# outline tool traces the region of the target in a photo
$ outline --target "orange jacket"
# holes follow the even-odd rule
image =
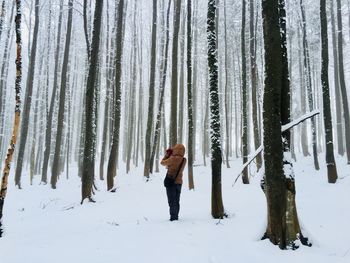
[[[182,184],[183,182],[182,178],[183,176],[183,171],[187,161],[184,157],[185,151],[185,146],[182,144],[177,144],[170,149],[174,150],[170,156],[166,154],[161,161],[161,165],[165,166],[168,170],[168,175],[173,176],[175,176],[178,170],[180,169],[179,173],[175,181],[175,184]],[[180,167],[181,163],[184,159],[184,161],[182,164],[181,169]]]

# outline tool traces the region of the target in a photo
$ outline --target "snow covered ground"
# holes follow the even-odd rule
[[[125,174],[122,169],[118,172],[116,193],[105,192],[105,182],[97,181],[99,189],[94,197],[97,203],[86,203],[80,206],[80,182],[71,171],[71,180],[61,179],[56,190],[50,189],[49,185],[39,185],[39,177],[31,187],[27,176],[23,178],[23,190],[15,190],[14,183],[10,185],[4,209],[5,236],[0,239],[0,263],[59,263],[82,262],[86,263],[169,262],[207,262],[212,263],[235,262],[315,262],[319,263],[326,262],[350,262],[350,170],[344,159],[337,159],[339,179],[335,185],[328,185],[325,166],[318,172],[313,169],[312,158],[303,159],[301,155],[294,166],[296,175],[298,212],[304,234],[313,244],[312,248],[301,246],[297,251],[282,251],[268,241],[260,241],[266,222],[266,201],[259,185],[260,179],[258,175],[251,177],[251,185],[242,185],[241,180],[231,187],[241,164],[239,160],[231,164],[233,168],[223,168],[223,202],[229,218],[222,220],[212,219],[210,213],[211,176],[209,167],[195,166],[196,191],[188,191],[187,177],[182,188],[180,221],[170,223],[165,191],[162,182],[164,173],[153,175],[150,181],[146,183],[142,177],[142,168],[133,169],[130,174]],[[320,155],[321,166],[324,157]]]

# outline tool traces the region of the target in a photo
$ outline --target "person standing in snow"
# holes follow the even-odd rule
[[[171,148],[167,149],[165,155],[161,161],[161,165],[165,166],[167,169],[167,174],[164,183],[166,189],[169,207],[170,215],[170,221],[178,220],[178,216],[180,208],[180,199],[181,189],[183,181],[183,171],[187,161],[184,157],[185,151],[185,146],[182,144],[177,144]]]

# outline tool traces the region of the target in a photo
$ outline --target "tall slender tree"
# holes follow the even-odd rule
[[[151,139],[153,126],[154,104],[154,96],[155,82],[156,60],[157,34],[157,0],[153,0],[153,7],[152,30],[152,37],[151,50],[150,73],[149,94],[148,109],[147,126],[145,140],[145,155],[144,172],[144,176],[149,179],[150,168],[151,146]],[[154,144],[157,142],[153,142]]]
[[[2,224],[3,210],[4,202],[6,197],[8,186],[8,177],[10,172],[11,164],[17,140],[17,137],[19,129],[21,113],[21,99],[20,95],[21,91],[22,67],[22,47],[21,24],[21,18],[22,14],[21,7],[21,0],[16,0],[16,15],[15,19],[16,27],[16,70],[15,93],[15,112],[14,123],[10,145],[7,151],[1,184],[0,193],[0,238],[3,233]]]
[[[255,4],[254,0],[249,0],[249,10],[250,14],[249,27],[250,37],[249,42],[250,64],[250,69],[251,89],[252,105],[253,128],[254,146],[256,150],[261,144],[259,128],[259,120],[258,116],[259,112],[259,107],[257,95],[258,83],[257,79],[258,75],[257,73],[256,50],[256,39],[255,18],[254,9]],[[262,163],[262,157],[260,153],[256,159],[257,170],[261,169]]]
[[[95,146],[96,137],[94,125],[95,121],[94,121],[96,106],[95,108],[96,99],[93,95],[97,96],[95,91],[97,83],[98,75],[97,76],[98,70],[97,71],[99,57],[101,28],[102,20],[103,0],[98,0],[100,1],[96,1],[94,19],[94,20],[91,49],[89,71],[87,82],[86,97],[85,104],[86,102],[85,111],[86,120],[85,123],[85,134],[84,157],[83,163],[82,184],[82,202],[86,199],[92,200],[92,190],[94,179],[95,157],[95,153],[96,151]]]
[[[246,0],[242,0],[242,15],[241,38],[241,52],[242,74],[241,84],[242,90],[242,150],[243,164],[247,162],[248,158],[248,120],[247,111],[248,113],[247,104],[247,86],[246,57],[245,39],[246,11]],[[244,184],[249,184],[248,170],[247,166],[243,171],[242,180]]]
[[[188,118],[188,170],[189,190],[194,189],[193,166],[194,141],[194,130],[193,109],[193,94],[192,89],[193,91],[192,80],[192,23],[192,0],[187,0],[187,96]]]
[[[6,94],[7,80],[9,65],[10,51],[12,39],[11,30],[12,32],[12,23],[15,11],[15,2],[14,0],[11,10],[10,21],[6,34],[6,38],[4,46],[3,57],[3,62],[1,63],[0,80],[0,134],[4,134],[4,130],[5,110]],[[0,157],[2,158],[4,150],[3,148],[4,138],[2,135],[0,138]]]
[[[211,159],[212,181],[211,208],[211,213],[214,218],[223,218],[225,215],[222,197],[221,172],[222,162],[222,155],[220,139],[220,110],[219,105],[218,82],[218,69],[217,48],[216,21],[215,17],[216,13],[216,0],[208,0],[207,27],[208,53],[209,82],[210,104],[210,115],[211,119],[210,123],[211,143]]]
[[[67,84],[68,80],[68,68],[70,47],[72,27],[73,7],[73,0],[69,0],[68,3],[69,10],[68,11],[67,29],[65,46],[63,62],[62,65],[61,82],[58,113],[57,122],[57,129],[55,149],[53,160],[51,178],[50,182],[53,189],[56,189],[57,182],[60,172],[61,148],[62,144],[64,117]]]
[[[5,6],[6,2],[7,1],[3,0],[0,9],[1,7],[0,12],[0,41],[1,39],[3,28],[4,20],[6,11]]]
[[[63,4],[63,0],[60,0],[60,5],[58,23],[58,28],[56,42],[55,58],[54,69],[54,77],[52,93],[50,102],[49,106],[49,110],[47,114],[47,118],[45,130],[45,147],[42,168],[41,182],[45,184],[47,183],[47,173],[51,147],[52,124],[54,111],[55,107],[55,103],[58,85],[59,58],[60,48],[61,36],[62,24]]]
[[[342,97],[343,113],[344,118],[345,138],[346,149],[347,157],[347,161],[349,165],[350,163],[350,115],[348,101],[347,91],[346,87],[344,70],[343,53],[343,43],[342,14],[341,9],[342,11],[341,0],[336,0],[337,2],[337,9],[338,41],[338,47],[339,69],[339,74],[340,88]]]
[[[306,18],[304,2],[303,0],[300,0],[300,4],[302,24],[303,51],[304,65],[304,74],[307,91],[307,96],[308,100],[309,110],[310,111],[314,110],[314,102],[312,84],[310,58],[309,43],[308,45],[307,33]],[[317,145],[317,135],[316,120],[314,116],[311,120],[312,143],[314,163],[315,170],[319,170],[318,154]]]
[[[39,0],[35,0],[35,22],[34,27],[33,38],[31,48],[30,59],[27,78],[26,87],[25,99],[24,103],[22,123],[21,124],[20,141],[17,160],[15,176],[15,184],[21,189],[21,177],[23,165],[25,150],[27,139],[29,127],[30,113],[32,101],[32,97],[34,81],[35,66],[36,58],[37,47],[39,26],[39,17],[40,19],[39,13],[40,11]]]
[[[322,64],[321,76],[323,95],[323,106],[324,124],[325,130],[326,150],[326,161],[328,177],[328,183],[335,183],[337,179],[337,171],[336,164],[334,156],[333,141],[333,135],[332,118],[330,102],[328,71],[329,64],[328,43],[327,21],[326,6],[326,0],[320,0],[320,11],[321,33],[321,38],[322,48],[321,52]]]
[[[122,65],[123,43],[124,12],[124,0],[120,0],[118,4],[117,17],[116,49],[115,62],[115,74],[114,105],[114,120],[113,133],[112,144],[110,149],[110,153],[108,162],[107,173],[107,191],[113,190],[114,184],[114,177],[116,176],[117,162],[119,150],[120,119],[121,117],[121,81]]]
[[[171,146],[176,144],[178,139],[177,131],[178,127],[178,123],[177,119],[178,109],[177,111],[178,103],[178,42],[180,25],[181,5],[182,0],[174,0],[174,28],[173,35],[172,58],[172,63],[171,86],[171,100],[170,123],[170,138],[169,142]]]
[[[164,105],[164,98],[165,88],[167,73],[168,62],[169,40],[169,26],[170,14],[171,0],[169,0],[168,5],[166,17],[165,40],[165,45],[163,59],[163,65],[160,84],[159,93],[159,101],[155,127],[154,132],[154,137],[150,160],[149,165],[150,163],[150,171],[152,174],[153,170],[153,166],[154,158],[156,154],[156,150],[160,135],[162,118]]]
[[[333,68],[333,73],[335,97],[336,121],[337,139],[337,146],[339,155],[343,156],[345,151],[344,148],[343,134],[344,134],[343,128],[342,105],[341,98],[341,94],[339,80],[339,65],[337,40],[335,15],[334,14],[334,1],[330,1],[331,3],[330,9],[331,11],[331,26],[332,34]]]

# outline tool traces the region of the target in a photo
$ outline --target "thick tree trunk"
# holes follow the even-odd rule
[[[211,155],[212,184],[211,207],[211,213],[214,218],[223,218],[225,215],[222,198],[221,173],[222,159],[222,155],[220,141],[220,114],[219,105],[218,82],[217,44],[215,12],[216,12],[216,4],[215,0],[209,0],[208,3],[207,26],[208,52],[209,83],[210,91],[210,108],[211,122],[210,126],[211,134]]]
[[[31,49],[30,59],[27,78],[25,98],[23,112],[23,116],[21,126],[20,138],[20,142],[18,152],[15,176],[15,184],[21,189],[21,177],[23,165],[25,149],[26,145],[29,127],[30,115],[30,111],[32,102],[32,98],[34,79],[35,67],[37,47],[38,36],[39,26],[39,11],[40,7],[39,4],[39,0],[35,0],[35,20],[33,38]]]
[[[265,174],[265,183],[262,187],[266,195],[268,215],[267,229],[264,238],[269,238],[272,243],[279,246],[282,249],[291,248],[295,248],[294,241],[299,237],[303,243],[305,243],[301,233],[297,217],[295,202],[295,191],[293,174],[285,174],[284,168],[289,169],[291,166],[283,152],[288,151],[289,146],[288,133],[281,133],[281,122],[286,122],[289,118],[288,114],[289,110],[289,103],[281,103],[290,97],[286,93],[289,89],[287,56],[285,38],[285,21],[284,0],[272,0],[270,1],[263,1],[262,11],[263,19],[263,27],[265,54],[265,79],[263,120],[264,124]],[[286,160],[288,167],[283,167]],[[284,138],[284,143],[282,143],[282,135]]]
[[[96,108],[95,104],[97,95],[95,91],[97,85],[98,73],[97,67],[98,67],[100,43],[100,36],[102,20],[103,0],[101,0],[96,2],[94,18],[93,32],[90,59],[89,72],[87,81],[85,115],[86,113],[85,130],[85,134],[84,157],[83,163],[82,184],[82,202],[86,199],[92,200],[92,189],[94,181],[94,177],[96,144],[96,130],[95,126],[96,120],[94,120]]]

